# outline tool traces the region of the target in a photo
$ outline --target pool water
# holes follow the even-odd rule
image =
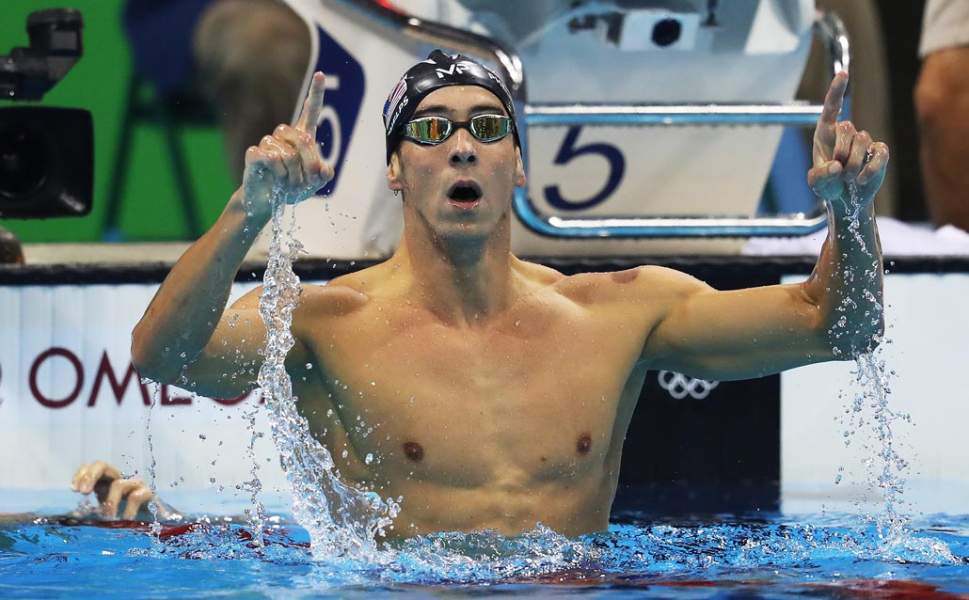
[[[0,597],[72,597],[95,594],[99,597],[347,597],[514,594],[544,597],[577,594],[585,596],[680,598],[815,597],[862,598],[969,598],[969,516],[935,515],[912,520],[896,539],[884,539],[875,525],[861,516],[838,513],[791,518],[778,514],[663,520],[636,513],[619,514],[607,532],[570,539],[541,528],[512,539],[488,533],[471,534],[443,533],[395,542],[368,560],[311,559],[308,533],[282,514],[272,517],[267,525],[264,547],[254,547],[249,526],[226,517],[203,518],[176,525],[164,525],[154,536],[145,523],[80,521],[50,516],[30,522],[0,526]]]

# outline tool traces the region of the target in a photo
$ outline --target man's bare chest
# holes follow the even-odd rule
[[[636,354],[636,340],[617,335],[612,336],[579,318],[512,320],[480,331],[459,331],[434,323],[401,323],[389,314],[371,330],[368,323],[344,323],[320,336],[317,351],[324,355],[322,381],[358,456],[374,456],[371,468],[377,472],[400,473],[453,485],[507,484],[514,487],[546,478],[557,479],[600,467],[610,453],[623,394]]]

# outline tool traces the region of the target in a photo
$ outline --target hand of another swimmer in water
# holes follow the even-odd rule
[[[142,509],[147,509],[147,503],[154,499],[159,518],[166,519],[171,517],[172,511],[157,499],[150,488],[138,478],[124,478],[117,468],[101,460],[79,467],[72,479],[71,489],[83,494],[96,493],[102,517],[113,520],[118,518],[119,510],[124,507],[121,518],[125,520],[135,520]]]
[[[323,108],[325,77],[322,72],[316,72],[313,77],[299,117],[293,125],[279,124],[271,135],[264,136],[258,146],[251,146],[246,153],[242,188],[247,211],[268,218],[271,214],[271,195],[274,189],[283,194],[286,203],[295,204],[310,197],[333,178],[334,170],[322,157],[316,138],[317,127]]]
[[[808,183],[816,194],[831,204],[838,213],[851,214],[871,203],[884,179],[889,157],[889,149],[885,143],[873,140],[867,131],[857,131],[850,121],[838,121],[848,81],[848,73],[839,71],[832,81],[825,97],[823,110],[815,129],[813,145],[813,166],[808,173]],[[849,186],[855,187],[858,193],[852,197]]]

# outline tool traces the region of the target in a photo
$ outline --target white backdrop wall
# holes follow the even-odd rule
[[[233,486],[250,478],[251,463],[243,453],[251,438],[243,419],[244,408],[258,396],[221,401],[194,396],[173,386],[141,385],[130,364],[130,333],[157,288],[157,284],[140,285],[77,285],[0,287],[0,328],[6,341],[0,348],[0,488],[50,489],[67,486],[80,463],[101,459],[112,462],[126,472],[148,477],[150,431],[159,490],[175,488],[193,490]],[[257,442],[261,478],[268,489],[278,488],[285,481],[274,455],[263,410],[256,427],[267,434]],[[257,284],[236,284],[230,302],[253,288]],[[148,402],[155,399],[149,420]]]

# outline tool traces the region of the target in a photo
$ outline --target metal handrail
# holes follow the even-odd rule
[[[822,110],[821,105],[791,104],[694,104],[662,105],[527,104],[526,83],[522,62],[516,53],[495,40],[466,30],[409,15],[380,0],[337,0],[363,14],[374,22],[412,39],[457,50],[495,63],[504,78],[518,110],[517,123],[523,159],[527,161],[527,134],[529,126],[596,125],[787,125],[808,126],[815,123]],[[807,235],[823,228],[826,222],[826,211],[820,202],[813,212],[773,217],[599,217],[565,218],[541,213],[533,204],[524,188],[516,188],[512,206],[523,224],[539,235],[564,238],[610,238],[789,236]],[[824,39],[829,55],[832,74],[850,68],[850,43],[844,23],[833,12],[825,11],[819,16],[814,28]],[[850,95],[846,95],[844,119],[850,114]]]
[[[823,208],[809,214],[799,214],[777,217],[626,217],[567,218],[540,215],[523,188],[516,188],[513,200],[513,207],[524,225],[536,233],[551,237],[582,238],[656,238],[797,236],[810,234],[823,228],[826,222],[826,215]]]
[[[814,125],[821,113],[821,106],[804,104],[727,105],[723,104],[707,105],[638,104],[628,105],[544,104],[540,105],[525,105],[525,120],[529,126],[594,125],[663,125]]]

